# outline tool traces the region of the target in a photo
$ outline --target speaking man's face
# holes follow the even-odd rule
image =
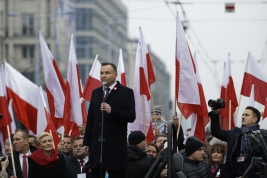
[[[115,72],[111,65],[104,65],[106,66],[102,66],[100,72],[100,77],[102,82],[106,82],[107,83],[107,87],[108,87],[114,83],[115,83],[117,75],[117,72]]]

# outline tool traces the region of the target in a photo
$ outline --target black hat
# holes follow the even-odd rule
[[[200,148],[203,147],[203,143],[199,140],[197,139],[199,138],[193,137],[189,137],[186,142],[185,149],[186,155],[187,157],[191,155]]]
[[[146,138],[143,132],[141,131],[132,131],[129,135],[128,139],[129,145],[136,145],[145,140]]]

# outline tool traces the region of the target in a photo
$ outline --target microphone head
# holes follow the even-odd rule
[[[106,82],[104,80],[102,83],[102,90],[105,91],[106,86]]]
[[[172,165],[173,169],[174,172],[178,172],[182,171],[183,167],[183,156],[179,153],[175,153],[172,158],[173,167]]]
[[[106,82],[104,81],[103,80],[102,85],[106,85]]]

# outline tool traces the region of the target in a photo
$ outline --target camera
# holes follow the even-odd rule
[[[210,107],[213,107],[215,109],[220,109],[225,107],[225,101],[221,98],[216,99],[218,100],[214,100],[210,99],[208,102],[208,106]]]
[[[0,155],[1,161],[5,161],[6,159],[6,155],[1,153]]]

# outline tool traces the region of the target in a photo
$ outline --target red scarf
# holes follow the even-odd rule
[[[58,159],[59,159],[58,154],[55,150],[56,149],[52,149],[51,152],[50,158],[47,158],[43,152],[39,149],[35,151],[28,157],[30,158],[36,163],[40,166],[47,168],[53,167]]]

